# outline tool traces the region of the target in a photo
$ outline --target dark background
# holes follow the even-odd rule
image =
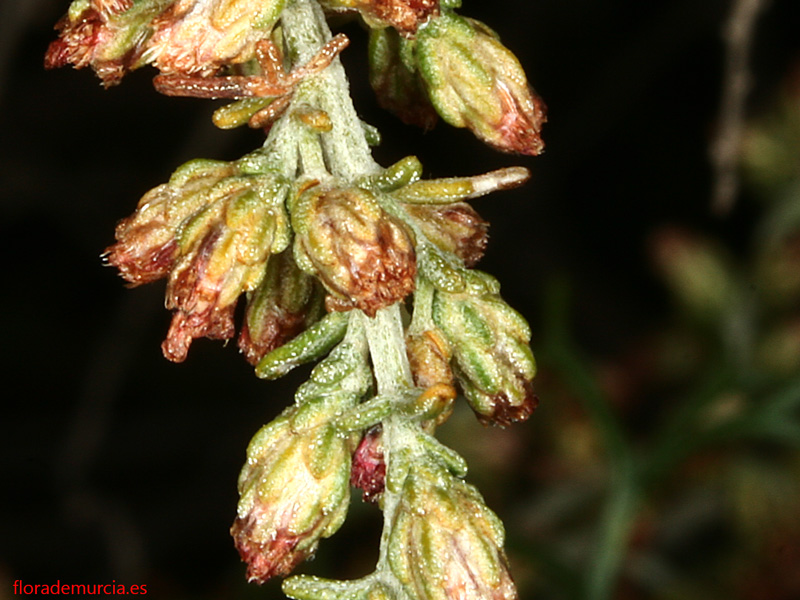
[[[191,157],[234,159],[261,143],[257,132],[215,130],[210,121],[212,102],[160,97],[150,86],[150,68],[128,75],[121,85],[105,92],[89,70],[43,71],[42,58],[67,0],[4,0],[0,6],[0,234],[3,399],[0,434],[0,599],[10,597],[11,582],[42,583],[144,583],[156,598],[281,597],[276,583],[261,591],[243,585],[244,570],[227,534],[236,506],[236,479],[250,435],[285,406],[306,370],[278,382],[259,382],[233,345],[198,340],[184,365],[163,360],[159,346],[169,323],[160,283],[127,291],[113,270],[103,268],[98,255],[112,242],[115,222],[132,212],[139,197]],[[541,319],[543,285],[554,277],[570,278],[575,306],[575,334],[586,353],[600,358],[617,353],[667,311],[667,302],[644,254],[648,237],[658,224],[675,223],[708,230],[735,248],[745,247],[752,208],[744,201],[725,219],[712,216],[708,149],[719,105],[723,56],[721,33],[729,3],[721,0],[634,1],[630,0],[465,0],[462,13],[489,23],[517,55],[549,107],[545,155],[534,159],[495,154],[466,132],[441,125],[426,135],[401,126],[379,110],[365,82],[364,35],[353,25],[346,29],[353,41],[344,58],[360,113],[384,133],[376,157],[385,165],[411,153],[419,155],[428,176],[467,175],[517,163],[530,168],[534,176],[525,188],[485,198],[474,205],[492,225],[489,252],[480,266],[500,279],[505,299],[532,320],[534,353]],[[781,79],[800,59],[800,1],[774,0],[759,22],[753,60],[755,79],[749,105],[753,113],[771,99]],[[355,501],[352,519],[308,569],[317,574],[357,576],[366,573],[377,552],[378,512]],[[485,475],[487,498],[503,516],[517,488],[495,489]],[[537,414],[520,430],[528,436],[548,426]]]

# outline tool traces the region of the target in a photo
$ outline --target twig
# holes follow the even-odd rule
[[[745,105],[752,81],[752,76],[749,65],[756,20],[767,4],[769,0],[733,0],[732,9],[724,30],[724,37],[726,45],[726,61],[722,89],[718,133],[711,146],[711,157],[715,174],[715,178],[712,199],[712,211],[719,215],[728,214],[733,207],[739,185],[738,166],[742,134],[744,129]]]

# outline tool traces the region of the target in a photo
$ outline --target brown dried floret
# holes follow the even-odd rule
[[[316,275],[336,299],[329,304],[340,309],[359,308],[371,317],[380,309],[401,300],[413,291],[416,268],[414,245],[403,223],[383,210],[370,191],[359,188],[336,188],[326,189],[314,187],[303,193],[293,214],[293,224],[296,232],[295,255],[301,268]]]
[[[412,217],[428,239],[442,249],[451,252],[460,258],[467,267],[472,267],[483,257],[488,243],[488,225],[470,205],[461,202],[451,204],[441,205],[405,205],[408,214]]]

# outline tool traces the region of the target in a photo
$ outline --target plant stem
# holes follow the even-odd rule
[[[367,337],[379,394],[384,395],[397,395],[413,387],[413,381],[409,364],[405,349],[405,337],[399,303],[378,311],[374,319],[363,316],[366,326]],[[387,478],[395,465],[393,459],[396,452],[416,443],[416,438],[409,434],[407,425],[402,417],[392,415],[383,421],[383,449]],[[387,485],[383,495],[384,526],[381,538],[379,556],[376,573],[381,574],[386,568],[389,535],[400,498],[398,494],[391,491]]]
[[[320,133],[299,130],[303,126],[295,119],[281,119],[265,144],[268,149],[276,148],[296,165],[297,174],[320,178],[330,176],[350,182],[378,172],[381,168],[373,159],[360,121],[353,106],[343,68],[337,57],[332,64],[322,72],[299,83],[288,111],[304,106],[326,112],[331,122],[331,131]],[[360,312],[354,316],[363,325],[367,338],[379,395],[388,397],[401,395],[414,387],[405,347],[405,334],[399,303],[378,311],[373,319]],[[282,16],[283,33],[289,59],[295,66],[311,59],[332,36],[318,3],[307,0],[289,0]],[[418,443],[403,417],[392,415],[383,421],[383,452],[388,474],[395,466],[393,459],[397,451]],[[388,537],[400,497],[386,489],[383,495],[384,526],[376,574],[386,573]]]
[[[332,126],[330,131],[318,134],[326,166],[331,175],[349,181],[377,172],[380,168],[372,157],[361,122],[358,117],[349,94],[349,86],[343,68],[338,57],[321,72],[299,83],[288,111],[304,104],[327,113]],[[319,4],[310,0],[289,0],[282,14],[281,21],[287,54],[294,65],[303,64],[309,61],[332,36]],[[281,119],[281,121],[291,121],[289,129],[302,126],[294,119]],[[266,145],[270,146],[272,137],[268,137]]]

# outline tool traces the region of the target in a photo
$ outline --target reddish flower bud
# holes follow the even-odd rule
[[[56,68],[71,63],[78,69],[91,65],[106,87],[117,83],[126,72],[142,65],[145,45],[152,32],[151,21],[164,7],[168,2],[164,0],[141,0],[137,2],[130,0],[76,0],[70,7],[69,12],[56,26],[60,33],[58,39],[51,43],[45,57],[45,68]]]
[[[175,310],[167,336],[161,347],[166,357],[175,362],[182,362],[186,358],[190,345],[195,338],[205,337],[226,340],[234,336],[233,314],[236,300],[243,289],[243,269],[236,268],[230,252],[232,236],[223,231],[221,225],[217,223],[194,249],[182,259],[172,272],[167,291],[166,308]]]
[[[545,105],[528,84],[524,71],[513,53],[500,43],[495,34],[480,22],[447,14],[433,20],[418,33],[416,41],[416,56],[428,94],[437,111],[444,120],[456,127],[467,127],[484,142],[502,151],[533,155],[541,154],[545,146],[539,134],[545,119]]]
[[[401,300],[413,291],[416,266],[414,246],[403,224],[383,210],[371,192],[358,188],[341,189],[316,186],[301,193],[292,212],[292,221],[295,232],[295,255],[299,266],[309,273],[316,275],[336,298],[341,309],[358,308],[373,317],[377,310]]]
[[[464,394],[480,421],[503,426],[527,419],[539,404],[532,388],[532,380],[536,372],[536,364],[529,347],[530,331],[524,319],[498,296],[489,294],[479,296],[438,292],[434,300],[433,318],[453,349],[453,358],[458,381]]]
[[[350,482],[352,486],[363,490],[363,500],[369,502],[376,502],[385,489],[386,466],[384,458],[381,426],[377,425],[365,433],[353,456]]]
[[[214,339],[229,339],[234,335],[233,314],[238,297],[243,293],[254,290],[263,278],[267,260],[276,239],[283,235],[279,232],[282,209],[252,190],[248,178],[230,181],[231,189],[222,191],[224,195],[215,203],[188,222],[181,232],[182,255],[171,272],[167,290],[166,308],[176,310],[167,337],[162,347],[165,356],[176,363],[184,360],[193,339],[203,337]]]
[[[122,277],[134,286],[154,281],[168,275],[180,251],[176,233],[183,222],[206,206],[207,200],[205,192],[224,178],[236,174],[236,168],[227,162],[196,160],[185,164],[176,171],[169,183],[154,188],[142,197],[134,214],[119,223],[116,230],[117,243],[106,250],[103,261],[118,268]]]
[[[166,307],[176,310],[167,338],[162,347],[168,359],[178,362],[183,361],[194,338],[228,339],[234,335],[233,313],[239,294],[254,290],[263,276],[269,254],[284,249],[288,243],[288,224],[284,215],[283,202],[285,187],[276,177],[269,175],[241,175],[234,164],[216,161],[190,161],[177,170],[169,182],[152,190],[142,198],[135,214],[121,222],[116,231],[117,243],[108,248],[105,258],[108,264],[118,267],[122,276],[134,286],[168,276]]]

